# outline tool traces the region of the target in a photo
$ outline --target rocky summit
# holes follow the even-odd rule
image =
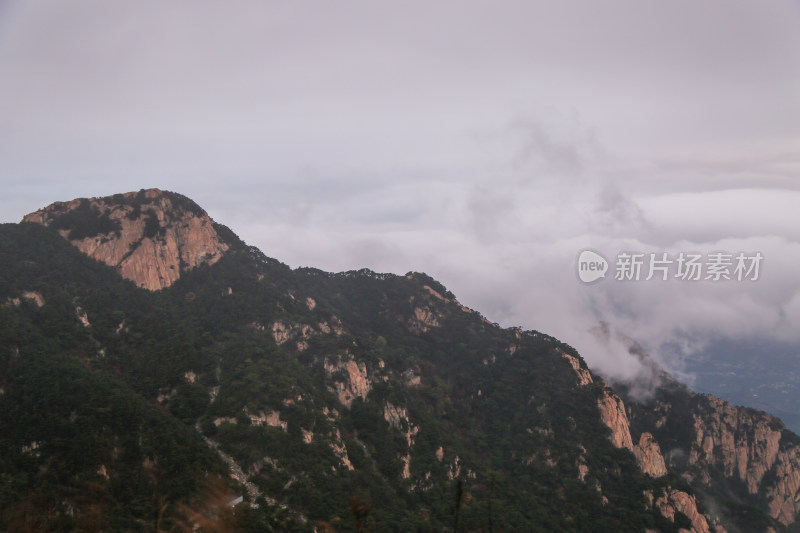
[[[422,273],[382,274],[364,270],[330,273],[311,268],[292,269],[244,243],[184,195],[152,189],[106,197],[58,202],[25,217],[22,223],[0,225],[0,529],[9,531],[519,531],[748,533],[800,531],[800,439],[773,416],[692,392],[648,362],[654,377],[635,383],[609,383],[590,369],[575,348],[542,332],[502,328],[462,304],[441,283]],[[631,353],[647,358],[632,342]]]
[[[22,222],[33,222],[52,227],[84,253],[117,269],[122,276],[149,290],[158,290],[171,285],[187,270],[202,264],[214,264],[230,246],[219,234],[213,222],[202,209],[186,197],[157,189],[149,189],[103,198],[78,199],[67,202],[57,202],[24,217]]]

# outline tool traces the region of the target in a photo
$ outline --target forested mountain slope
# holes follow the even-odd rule
[[[335,274],[312,269],[292,269],[246,245],[184,196],[153,190],[55,205],[25,218],[32,222],[0,226],[0,498],[2,527],[10,530],[143,531],[187,529],[220,530],[375,531],[749,531],[784,530],[796,521],[798,439],[765,413],[739,411],[721,401],[669,388],[647,404],[621,398],[566,344],[540,332],[501,328],[461,304],[439,283],[424,274],[379,274],[366,270]],[[739,448],[725,448],[730,440],[746,448],[747,461],[729,459]],[[109,260],[123,238],[131,253]],[[710,409],[728,413],[715,419]]]

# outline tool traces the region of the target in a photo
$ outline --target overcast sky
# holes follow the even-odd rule
[[[313,266],[333,271],[363,268],[389,272],[426,271],[494,322],[552,333],[578,348],[592,366],[606,372],[632,371],[618,345],[601,343],[587,331],[602,319],[638,340],[672,370],[714,338],[768,337],[800,342],[800,2],[787,0],[690,0],[381,2],[215,1],[4,0],[0,10],[0,222],[11,222],[54,201],[156,187],[186,194],[249,243],[292,266]],[[762,252],[761,278],[754,282],[619,282],[609,278],[586,286],[576,278],[576,257],[583,248],[593,248],[612,261],[618,252]]]

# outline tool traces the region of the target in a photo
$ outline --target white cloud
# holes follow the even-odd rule
[[[339,270],[367,267],[383,271],[425,270],[442,281],[466,303],[495,321],[550,332],[577,346],[598,368],[621,369],[622,343],[601,344],[587,331],[604,319],[658,352],[667,343],[678,343],[684,355],[710,336],[772,335],[798,342],[798,200],[800,117],[800,9],[793,1],[717,0],[706,2],[521,2],[397,3],[381,5],[241,2],[224,6],[212,1],[110,3],[100,0],[59,1],[4,2],[0,14],[0,214],[9,223],[55,200],[101,195],[153,186],[185,193],[263,252],[291,264]],[[575,256],[586,246],[610,255],[624,249],[659,251],[760,250],[765,256],[763,279],[753,284],[580,284],[574,271]]]

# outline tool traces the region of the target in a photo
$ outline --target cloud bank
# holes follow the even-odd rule
[[[307,2],[222,4],[204,0],[118,4],[99,0],[12,2],[0,4],[0,212],[8,223],[52,201],[155,187],[186,193],[250,243],[292,266],[313,266],[335,271],[365,267],[389,272],[426,271],[444,282],[463,302],[503,325],[539,329],[575,344],[595,369],[626,374],[637,370],[623,343],[601,343],[590,331],[604,321],[640,342],[671,370],[680,372],[683,360],[713,338],[770,337],[800,343],[800,286],[796,272],[800,254],[800,98],[800,8],[795,1],[614,2],[386,3],[379,6],[347,1],[329,5]],[[658,282],[581,284],[575,274],[575,257],[586,247],[613,258],[619,251],[662,252],[760,251],[764,257],[762,278],[754,283]]]

